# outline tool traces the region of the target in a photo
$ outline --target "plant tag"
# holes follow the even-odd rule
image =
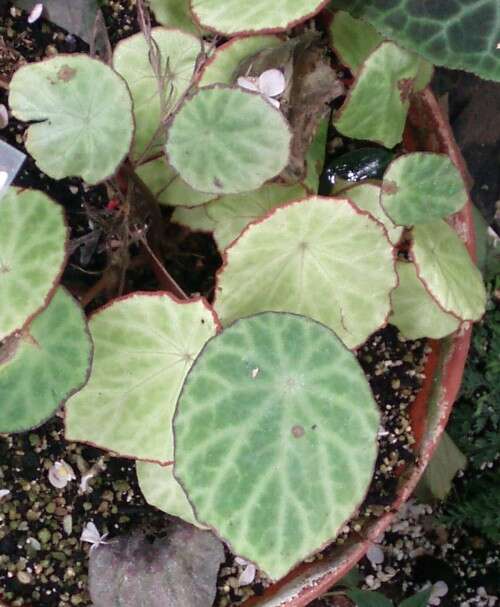
[[[1,140],[0,141],[0,201],[20,169],[26,157],[23,153]]]

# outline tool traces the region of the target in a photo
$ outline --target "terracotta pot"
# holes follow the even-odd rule
[[[319,597],[344,576],[365,554],[369,547],[389,526],[404,502],[410,497],[425,469],[435,449],[446,426],[454,402],[459,390],[471,339],[471,323],[444,340],[428,340],[432,350],[426,363],[424,383],[410,410],[418,463],[403,472],[395,501],[390,512],[365,527],[356,538],[337,548],[328,558],[299,566],[282,580],[268,588],[259,598],[255,596],[243,603],[241,607],[303,607]],[[459,169],[466,183],[470,181],[465,164],[453,136],[449,125],[433,93],[428,88],[413,99],[404,137],[404,143],[407,151],[427,151],[447,154]],[[452,216],[450,222],[466,245],[471,257],[475,260],[475,241],[470,199],[464,209]]]

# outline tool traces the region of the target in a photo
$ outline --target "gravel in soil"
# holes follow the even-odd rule
[[[160,530],[168,521],[168,517],[145,503],[137,484],[133,461],[109,457],[98,449],[65,441],[62,434],[62,422],[58,416],[42,427],[29,433],[0,437],[0,488],[11,492],[0,501],[0,594],[14,607],[29,605],[44,607],[61,607],[90,604],[86,590],[88,545],[80,542],[81,529],[92,520],[101,534],[109,533],[111,538],[139,526],[148,525]],[[393,327],[389,326],[375,335],[358,353],[359,359],[367,374],[383,416],[379,455],[374,478],[358,519],[344,529],[338,541],[343,542],[352,527],[356,531],[365,518],[383,512],[392,500],[397,480],[393,472],[400,464],[413,462],[412,439],[407,410],[420,385],[425,354],[425,343],[405,341]],[[244,568],[234,562],[234,556],[229,553],[219,575],[217,607],[234,606],[249,596],[262,593],[268,582],[258,574],[253,584],[240,587],[237,581]],[[62,489],[53,488],[48,479],[48,471],[55,462],[63,460],[70,464],[78,477]],[[85,492],[79,488],[79,478],[90,469],[97,471]],[[71,527],[68,533],[67,517],[71,517]]]

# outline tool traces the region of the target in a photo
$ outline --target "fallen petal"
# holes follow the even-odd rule
[[[372,565],[375,566],[384,562],[384,554],[382,549],[377,544],[372,544],[368,550],[366,556]]]
[[[256,92],[260,92],[257,84],[258,80],[257,78],[245,77],[239,77],[237,80],[237,84],[242,88],[252,91]]]
[[[55,487],[60,489],[65,487],[70,481],[75,479],[76,477],[72,468],[72,467],[63,460],[54,463],[54,465],[50,469],[48,475],[49,482]]]
[[[239,585],[242,586],[249,585],[254,581],[256,573],[256,568],[253,564],[249,563],[244,569],[240,575],[238,581]]]
[[[275,99],[274,99],[270,97],[266,97],[266,100],[272,104],[275,108],[279,109],[280,107],[280,102]]]
[[[93,522],[88,522],[82,531],[80,539],[81,541],[90,543],[94,544],[100,542],[102,538],[97,528]]]
[[[444,597],[448,592],[448,588],[447,584],[443,581],[438,581],[433,585],[431,595],[433,597]]]
[[[37,3],[32,9],[28,17],[27,21],[31,24],[37,21],[40,17],[43,11],[43,3]]]
[[[268,97],[275,97],[282,94],[284,92],[286,84],[283,72],[277,69],[270,69],[263,72],[258,79],[258,87],[262,94]]]
[[[0,489],[0,500],[10,494],[10,490],[6,489]],[[1,181],[1,176],[2,172],[0,172],[0,190],[2,186]]]

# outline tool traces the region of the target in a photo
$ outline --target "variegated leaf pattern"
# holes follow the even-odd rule
[[[175,475],[187,493],[198,519],[214,528],[231,546],[234,552],[255,563],[273,579],[281,578],[296,564],[334,538],[362,501],[372,477],[377,452],[378,410],[366,378],[355,357],[328,328],[310,319],[292,314],[267,312],[239,320],[207,343],[186,378],[174,418],[175,450]]]

